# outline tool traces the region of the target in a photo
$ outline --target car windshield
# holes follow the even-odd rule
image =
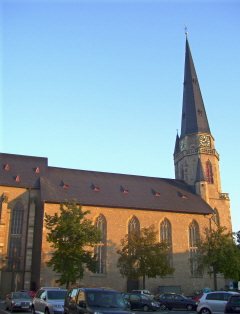
[[[66,291],[64,290],[55,290],[53,291],[48,291],[47,293],[49,301],[50,300],[63,300],[65,299]]]
[[[117,292],[103,291],[88,291],[87,294],[87,302],[89,306],[104,307],[108,307],[117,308],[122,307],[120,308],[125,308],[126,306],[122,296],[121,293]]]
[[[12,298],[15,299],[32,299],[29,295],[29,294],[25,292],[26,293],[13,293],[13,294]]]

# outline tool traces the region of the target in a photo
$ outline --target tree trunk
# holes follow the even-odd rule
[[[143,276],[143,289],[145,289],[145,273]]]
[[[216,271],[213,270],[214,286],[214,290],[217,291],[217,275]]]

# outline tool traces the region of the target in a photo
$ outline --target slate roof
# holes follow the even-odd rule
[[[53,167],[49,167],[47,158],[35,157],[0,153],[0,186],[40,189],[41,196],[41,200],[50,203],[59,203],[68,200],[77,199],[78,203],[84,205],[101,206],[117,208],[126,208],[177,212],[188,213],[207,214],[212,213],[212,208],[201,198],[195,194],[187,184],[180,180],[119,174],[80,170]],[[16,176],[19,176],[19,181],[16,181]],[[38,167],[39,172],[35,172]]]
[[[48,166],[48,160],[47,158],[27,156],[11,154],[0,153],[0,185],[7,186],[11,186],[27,188],[35,188],[40,189],[40,176],[47,176]]]
[[[185,135],[197,133],[204,133],[211,134],[206,113],[203,101],[199,84],[196,72],[191,53],[188,41],[186,38],[185,68],[184,75],[183,105],[182,108],[182,119],[181,134],[180,138],[184,137]]]

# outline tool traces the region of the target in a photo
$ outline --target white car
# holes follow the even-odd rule
[[[43,288],[38,291],[33,299],[32,306],[32,313],[35,314],[63,314],[65,296],[67,290],[63,289],[55,288]]]
[[[153,300],[155,296],[149,291],[147,290],[132,290],[131,294],[138,294],[145,295],[152,300]]]
[[[229,298],[232,294],[238,294],[237,292],[227,291],[214,291],[212,292],[204,293],[202,297],[198,300],[197,313],[202,314],[223,314],[224,312],[225,306]]]

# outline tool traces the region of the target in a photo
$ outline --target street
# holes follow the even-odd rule
[[[159,310],[155,312],[149,311],[148,313],[152,313],[171,314],[196,314],[196,311],[178,310],[170,310],[172,311],[164,310]],[[8,314],[12,312],[9,311],[6,311],[5,308],[5,303],[6,302],[2,301],[0,303],[0,312],[4,314]],[[18,311],[14,311],[15,314],[28,314],[31,312],[27,311],[29,312]],[[138,311],[132,311],[138,314],[147,314],[143,311]]]

